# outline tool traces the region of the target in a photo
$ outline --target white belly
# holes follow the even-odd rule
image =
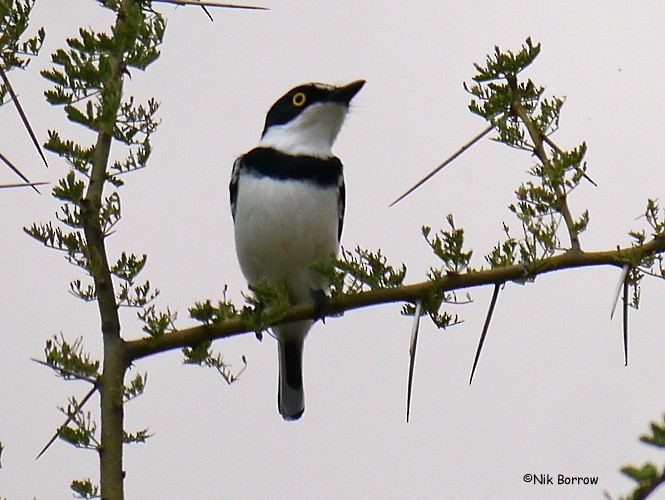
[[[324,260],[338,250],[338,190],[331,187],[324,189],[307,182],[295,181],[279,181],[244,174],[239,181],[235,220],[235,233],[236,249],[242,271],[250,284],[258,282],[263,276],[272,282],[283,282],[296,302],[311,300],[311,290],[324,289],[328,286],[322,276],[310,269],[312,263]]]

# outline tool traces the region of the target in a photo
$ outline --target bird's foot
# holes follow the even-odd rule
[[[324,290],[312,290],[311,294],[314,305],[314,311],[315,313],[314,320],[321,320],[325,324],[326,311],[329,299],[326,294]]]

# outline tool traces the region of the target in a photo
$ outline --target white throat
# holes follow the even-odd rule
[[[327,158],[332,156],[332,146],[342,125],[348,109],[344,104],[332,102],[312,104],[293,120],[283,125],[273,125],[265,132],[259,144],[260,147],[269,147],[290,155],[304,155]]]

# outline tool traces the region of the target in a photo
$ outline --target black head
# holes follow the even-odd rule
[[[359,91],[364,86],[365,80],[358,80],[344,86],[338,87],[330,85],[318,83],[311,83],[300,85],[292,89],[275,102],[268,112],[266,118],[263,134],[272,126],[285,124],[291,121],[298,116],[306,109],[314,104],[332,102],[348,106],[351,100]]]

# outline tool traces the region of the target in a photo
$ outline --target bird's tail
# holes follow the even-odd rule
[[[278,342],[279,360],[278,407],[280,413],[285,420],[298,420],[304,412],[304,394],[302,374],[302,361],[304,342],[305,337],[310,325],[302,325],[298,323],[311,323],[309,322],[300,322],[281,325],[275,329]]]

